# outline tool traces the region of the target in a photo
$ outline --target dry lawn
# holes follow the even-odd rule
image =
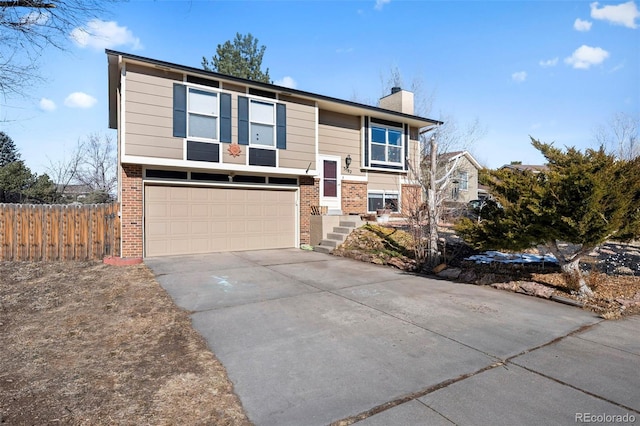
[[[44,263],[0,262],[0,419],[0,423],[15,425],[69,424],[74,425],[176,425],[244,425],[249,423],[221,364],[207,348],[204,340],[193,330],[188,313],[177,308],[144,265],[129,267],[114,267],[92,262]]]

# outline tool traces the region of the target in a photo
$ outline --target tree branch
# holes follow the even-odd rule
[[[19,0],[15,0],[13,1],[0,1],[0,7],[4,8],[7,7],[14,7],[37,8],[45,8],[47,9],[56,8],[56,5],[52,3],[43,3],[39,1]]]

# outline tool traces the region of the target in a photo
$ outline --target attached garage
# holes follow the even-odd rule
[[[296,235],[297,225],[296,202],[297,192],[293,190],[250,188],[169,186],[147,185],[144,190],[145,238],[145,253],[146,257],[230,251],[287,248],[296,246]]]

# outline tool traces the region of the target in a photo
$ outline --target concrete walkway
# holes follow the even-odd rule
[[[342,420],[358,420],[358,425],[565,425],[598,420],[597,416],[626,416],[640,425],[640,316],[620,321],[603,321],[591,313],[557,303],[483,287],[446,282],[407,274],[393,269],[312,252],[290,249],[146,259],[145,263],[154,271],[160,283],[181,307],[191,311],[194,327],[205,337],[214,353],[222,361],[250,419],[257,425],[325,425]],[[602,418],[606,424],[625,417]]]

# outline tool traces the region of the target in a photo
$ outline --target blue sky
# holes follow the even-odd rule
[[[39,173],[45,172],[50,160],[59,161],[73,148],[78,139],[95,132],[116,135],[108,129],[106,48],[199,68],[202,56],[212,57],[218,44],[233,38],[236,33],[251,33],[267,48],[263,62],[274,82],[307,91],[349,100],[376,101],[383,93],[382,75],[397,67],[402,75],[405,89],[415,80],[420,80],[426,95],[435,94],[429,117],[437,120],[452,116],[460,126],[478,119],[487,132],[471,149],[480,163],[493,168],[515,160],[534,165],[544,160],[531,146],[529,136],[561,146],[593,147],[594,127],[605,124],[618,112],[640,117],[640,14],[637,2],[541,1],[415,1],[389,0],[353,1],[132,1],[110,5],[108,14],[86,25],[92,36],[78,30],[69,40],[66,52],[51,49],[39,59],[45,81],[31,87],[28,99],[0,98],[0,128],[13,138],[29,168]]]

